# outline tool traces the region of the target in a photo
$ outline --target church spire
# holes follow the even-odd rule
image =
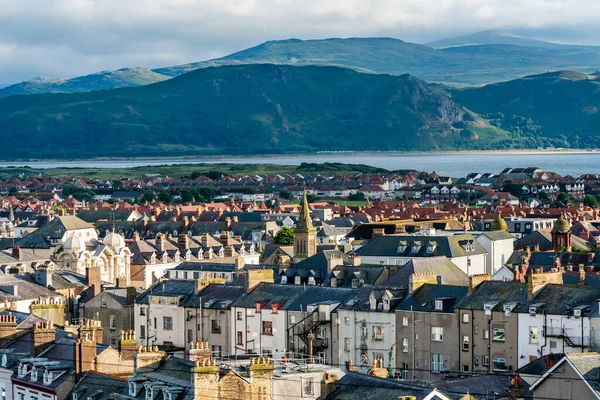
[[[303,197],[300,214],[296,226],[296,230],[298,233],[301,229],[303,233],[314,229],[312,222],[308,205],[306,188],[303,192]]]

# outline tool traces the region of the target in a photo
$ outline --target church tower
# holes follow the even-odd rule
[[[553,250],[557,252],[565,250],[570,253],[571,249],[571,233],[570,225],[561,213],[560,217],[555,221],[553,228],[551,232]]]
[[[303,198],[301,206],[301,211],[294,232],[294,262],[299,262],[316,254],[316,237],[317,233],[316,229],[313,225],[308,206],[306,190],[303,193]]]

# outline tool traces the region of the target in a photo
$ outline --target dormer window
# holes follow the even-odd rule
[[[37,369],[36,367],[33,367],[31,371],[31,380],[33,381],[37,381],[38,378]]]
[[[404,253],[408,247],[406,241],[400,241],[397,248],[397,252],[400,253]]]
[[[186,261],[190,261],[191,257],[191,252],[188,250],[185,255],[185,257]]]
[[[283,275],[281,278],[281,284],[287,284],[287,276]]]
[[[352,280],[352,288],[358,288],[359,284],[359,280],[355,278],[353,279]]]
[[[72,395],[72,400],[78,400],[78,394],[75,392],[73,392]]]
[[[434,305],[435,310],[443,310],[443,300],[435,300]]]
[[[163,253],[162,257],[162,261],[163,263],[167,263],[168,259],[167,253]]]
[[[175,262],[179,262],[180,260],[180,254],[178,253],[176,253],[174,258],[175,260]]]
[[[6,367],[7,365],[7,355],[5,354],[2,355],[1,363],[2,367]]]
[[[331,287],[337,287],[337,279],[335,278],[331,278],[330,283]]]
[[[421,242],[414,242],[411,249],[412,251],[412,253],[418,253],[420,250],[422,246]]]
[[[301,278],[300,276],[296,276],[295,279],[295,283],[296,285],[300,285],[301,283]]]
[[[434,253],[437,247],[437,243],[434,241],[430,242],[429,242],[427,246],[427,253],[430,254]]]
[[[18,376],[21,377],[21,378],[25,376],[27,372],[27,368],[26,364],[19,364],[18,371]]]
[[[310,276],[308,279],[308,284],[311,285],[315,285],[315,281],[314,277]]]
[[[43,383],[46,385],[47,385],[51,384],[53,379],[52,374],[52,372],[50,372],[46,370],[47,371],[44,371],[43,379]]]
[[[223,258],[224,256],[224,249],[222,248],[220,248],[218,253],[218,257]]]
[[[151,264],[155,264],[156,262],[156,256],[153,254],[151,257]]]

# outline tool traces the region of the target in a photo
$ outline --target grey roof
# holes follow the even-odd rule
[[[362,256],[382,256],[405,257],[431,257],[444,256],[449,258],[481,254],[485,254],[488,252],[469,234],[458,234],[449,236],[424,236],[402,235],[386,235],[378,236],[370,241],[365,245],[354,252]],[[406,249],[403,251],[399,251],[399,243],[405,243]],[[427,248],[429,244],[434,244],[435,248],[432,252],[428,252]],[[418,245],[420,250],[413,252],[413,245]],[[466,244],[472,244],[472,250],[467,250]]]
[[[409,295],[395,308],[398,310],[411,310],[411,306],[414,311],[437,312],[453,313],[456,306],[468,293],[468,287],[462,286],[443,285],[431,284],[425,284],[411,295]],[[435,300],[443,299],[443,310],[435,310]]]
[[[486,231],[480,234],[492,240],[503,240],[510,239],[514,240],[514,236],[508,232],[503,230],[499,230],[501,231]]]
[[[383,275],[387,268],[380,266],[359,266],[355,267],[342,265],[334,267],[334,268],[329,276],[323,283],[324,285],[329,286],[331,285],[331,279],[336,277],[336,287],[352,287],[352,281],[356,279],[359,281],[359,285],[375,285],[377,282]]]
[[[356,289],[342,288],[335,288],[319,286],[307,286],[292,302],[286,305],[285,309],[293,311],[306,311],[306,306],[315,304],[330,303],[328,304],[342,303],[350,298],[355,296],[356,292]]]
[[[552,245],[551,230],[549,229],[535,231],[518,239],[514,243],[514,249],[524,249],[529,246],[532,250],[538,244],[540,251],[548,251],[553,249]],[[591,244],[578,236],[572,235],[571,238],[571,244],[573,248],[586,251],[591,248]]]
[[[109,400],[113,394],[118,394],[125,393],[128,384],[126,380],[117,378],[112,376],[91,371],[87,371],[75,386],[67,398],[72,398],[72,393],[76,393],[80,399],[84,399],[91,398],[95,400]]]
[[[544,374],[553,366],[565,356],[561,352],[556,354],[545,355],[526,365],[517,370],[518,373],[528,375],[541,376]]]
[[[600,395],[600,382],[598,378],[600,375],[600,354],[594,353],[587,354],[566,354],[565,356],[573,365],[584,378],[589,385],[594,389],[597,395]]]
[[[37,299],[40,297],[53,297],[62,296],[62,295],[36,283],[30,276],[23,274],[16,274],[12,275],[0,275],[0,291],[4,293],[9,293],[6,287],[16,286],[17,290],[17,294],[13,297],[17,300],[32,300]]]
[[[191,296],[181,303],[181,306],[186,307],[199,307],[202,300],[203,306],[208,302],[211,305],[207,308],[223,308],[222,304],[227,304],[226,309],[230,307],[232,303],[245,293],[245,288],[242,286],[238,286],[218,284],[210,284],[204,288],[198,293]]]
[[[231,263],[214,263],[206,262],[208,263],[200,262],[184,262],[171,269],[177,271],[210,271],[229,272],[233,272],[237,270],[236,265]]]
[[[77,217],[85,221],[90,223],[94,223],[100,220],[113,221],[126,221],[133,214],[137,212],[133,210],[82,210],[77,213]]]
[[[431,391],[431,389],[423,388],[414,388],[397,381],[390,380],[353,372],[347,372],[337,383],[337,388],[333,393],[326,397],[327,400],[396,400],[402,396],[415,396],[416,400],[423,400]]]
[[[484,305],[490,303],[496,303],[493,311],[502,310],[503,303],[514,302],[527,302],[527,284],[510,282],[489,281],[485,281],[475,288],[473,292],[464,297],[462,301],[456,307],[460,309],[466,309],[483,310]]]
[[[285,309],[296,300],[295,299],[303,293],[305,289],[303,286],[270,284],[262,282],[258,284],[252,291],[243,295],[233,303],[232,307],[238,307],[253,308],[256,303],[265,302],[263,308],[270,308],[272,303],[284,303],[278,308]]]
[[[576,286],[556,284],[548,284],[536,293],[532,301],[520,303],[514,310],[514,312],[528,313],[529,303],[534,303],[543,304],[542,310],[547,314],[558,315],[571,315],[573,308],[581,306],[590,306],[589,310],[583,314],[588,315],[598,312],[598,303],[597,301],[600,297],[600,287],[588,286]]]
[[[389,291],[393,297],[390,306],[390,311],[393,311],[407,293],[407,289],[402,289],[383,287],[362,286],[361,288],[355,289],[352,296],[346,299],[343,303],[338,306],[338,309],[343,310],[368,311],[389,312],[381,310],[372,310],[371,307],[370,299],[371,293],[375,295],[376,299],[381,299],[384,292]]]
[[[164,280],[156,283],[136,298],[136,303],[144,304],[148,304],[150,295],[175,296],[186,298],[194,293],[196,289],[196,285],[195,281],[185,280],[178,280],[173,279],[169,280]]]
[[[469,282],[469,277],[446,257],[433,257],[431,258],[414,258],[404,265],[392,276],[383,284],[387,286],[406,287],[409,283],[409,279],[412,274],[434,273],[441,278],[441,284],[468,286]]]
[[[546,271],[553,267],[556,258],[560,258],[562,266],[572,265],[574,270],[577,270],[579,265],[590,265],[588,264],[600,265],[600,253],[563,252],[545,251],[531,253],[529,260],[529,268],[542,267]],[[508,265],[520,265],[524,256],[526,255],[526,252],[520,251],[522,252],[514,252],[505,263]]]

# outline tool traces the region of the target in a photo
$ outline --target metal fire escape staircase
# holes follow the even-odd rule
[[[326,325],[330,322],[328,315],[321,315],[324,313],[319,313],[318,308],[306,316],[306,317],[295,324],[288,329],[288,337],[298,337],[304,345],[305,353],[308,354],[308,350],[310,346],[311,336],[312,338],[312,343],[313,355],[321,351],[322,351],[328,347],[328,338],[318,335],[319,327]],[[294,352],[299,352],[300,348],[296,348],[296,340],[292,340],[290,344],[290,350]]]

